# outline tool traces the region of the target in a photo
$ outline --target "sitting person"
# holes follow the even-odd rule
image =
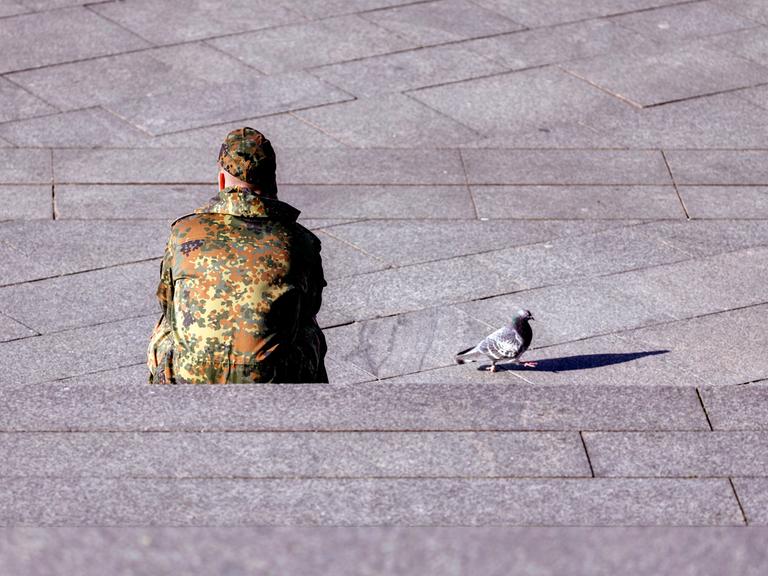
[[[192,213],[177,219],[172,225],[161,266],[161,277],[157,292],[162,312],[150,338],[147,354],[150,383],[246,383],[269,382],[327,382],[324,360],[327,345],[315,318],[321,304],[321,294],[325,283],[320,255],[320,239],[295,221],[300,211],[277,199],[275,154],[269,141],[257,130],[245,127],[228,133],[219,153],[218,195]]]

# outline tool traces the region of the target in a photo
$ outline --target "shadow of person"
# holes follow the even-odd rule
[[[497,365],[497,371],[531,371],[562,372],[595,368],[628,362],[644,357],[668,353],[670,350],[654,350],[640,352],[620,353],[588,354],[538,360],[529,360],[536,363],[536,367],[528,367],[521,364],[509,363]],[[487,370],[489,365],[478,366],[478,370]]]

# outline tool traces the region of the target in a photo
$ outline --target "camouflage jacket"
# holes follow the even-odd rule
[[[157,293],[162,312],[150,339],[147,355],[151,383],[328,382],[324,364],[326,344],[315,318],[321,304],[321,293],[325,283],[320,255],[320,240],[295,221],[300,211],[278,200],[260,197],[245,189],[227,188],[193,213],[180,218],[173,223],[161,266],[161,277]]]

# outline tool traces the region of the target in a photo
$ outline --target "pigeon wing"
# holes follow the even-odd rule
[[[505,326],[486,337],[477,347],[478,351],[481,352],[494,360],[509,359],[516,359],[524,352],[527,346],[521,334],[512,326]]]

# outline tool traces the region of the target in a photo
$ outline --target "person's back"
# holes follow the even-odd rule
[[[324,366],[325,340],[314,318],[320,306],[324,282],[317,237],[296,222],[299,211],[275,198],[267,186],[257,191],[245,185],[230,185],[238,179],[231,177],[220,178],[220,194],[204,206],[174,222],[163,260],[158,295],[164,313],[151,338],[148,355],[151,382],[164,383],[327,382]],[[240,173],[237,168],[220,155],[222,167]],[[239,163],[238,150],[227,150]]]

